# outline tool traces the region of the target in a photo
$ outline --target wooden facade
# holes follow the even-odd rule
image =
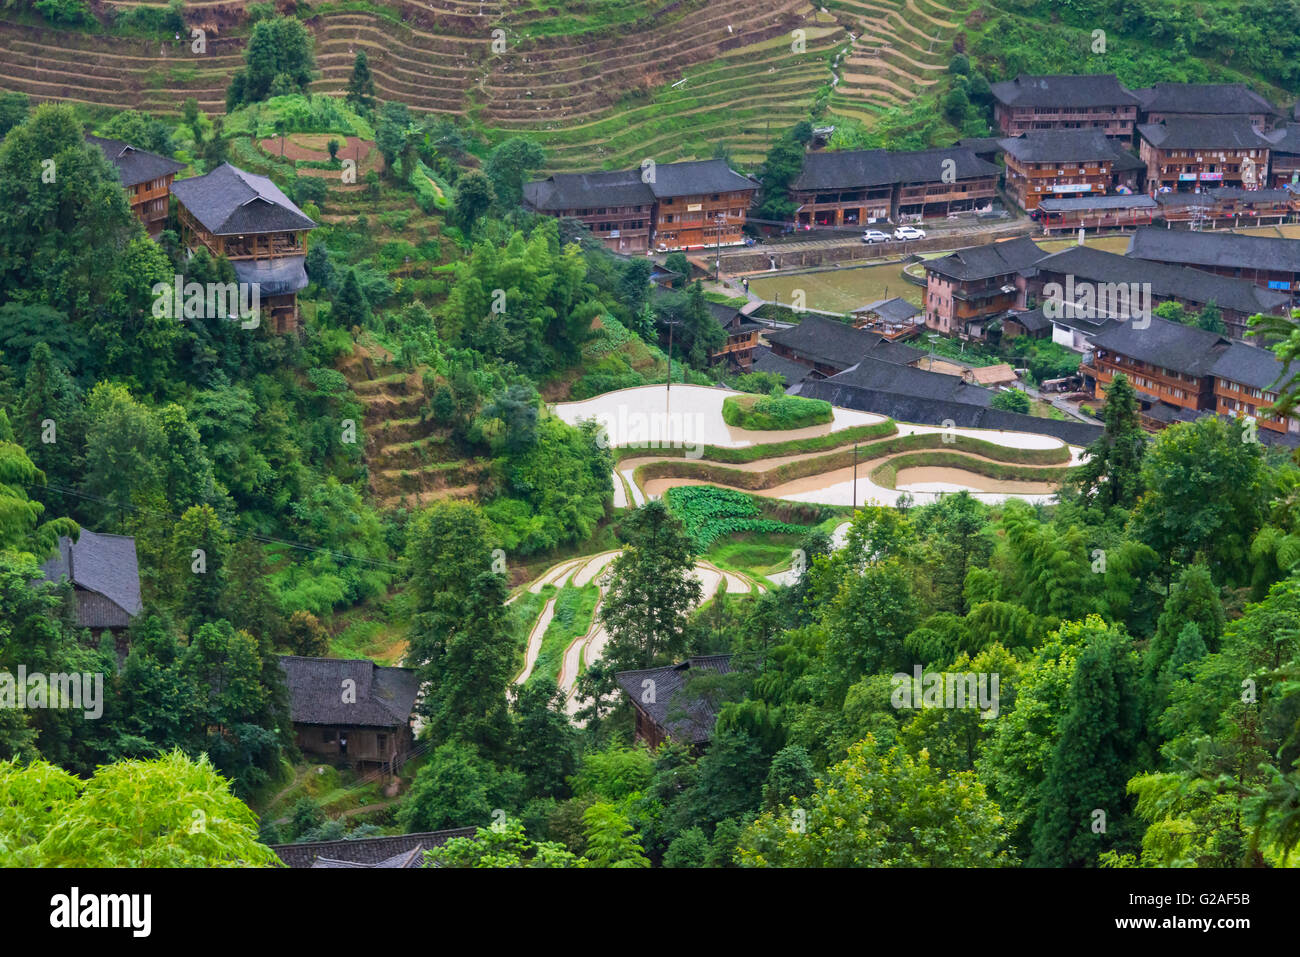
[[[969,212],[988,205],[997,194],[997,174],[982,176],[945,183],[938,174],[933,181],[897,183],[843,190],[791,190],[790,195],[797,207],[796,220],[800,225],[831,227],[869,226],[876,222],[891,222],[909,218],[930,218],[943,217],[956,212]]]
[[[1300,433],[1300,419],[1293,417],[1280,418],[1266,415],[1261,409],[1277,401],[1278,393],[1262,387],[1251,387],[1224,377],[1215,376],[1213,388],[1214,409],[1218,414],[1239,417],[1244,416],[1256,418],[1259,428],[1279,433]]]
[[[1192,191],[1225,187],[1257,186],[1267,181],[1270,151],[1265,147],[1253,148],[1232,147],[1216,148],[1163,148],[1142,137],[1139,156],[1146,165],[1146,182],[1148,190]],[[1250,183],[1245,182],[1248,177],[1255,177]]]
[[[893,183],[877,186],[843,190],[792,191],[790,195],[796,206],[796,221],[801,225],[826,227],[857,226],[888,222],[895,217],[895,189]]]
[[[157,237],[165,227],[168,215],[169,197],[174,174],[169,175],[136,185],[127,189],[128,198],[132,211],[144,225],[150,236]]]
[[[328,726],[295,724],[295,743],[303,753],[330,762],[344,762],[360,766],[378,766],[391,773],[399,768],[403,758],[413,745],[413,734],[409,725],[386,728],[363,727],[344,725]]]
[[[1048,198],[1074,198],[1096,195],[1106,195],[1113,181],[1113,161],[1092,159],[1072,162],[1022,162],[1007,152],[1006,157],[1006,186],[1018,203],[1027,213],[1037,209],[1041,200]]]
[[[182,232],[182,243],[193,252],[203,246],[215,257],[223,256],[232,262],[263,261],[305,256],[307,251],[307,229],[232,236],[211,234],[183,205],[178,205],[178,217]],[[280,295],[265,295],[261,297],[261,305],[271,330],[277,334],[296,332],[299,325],[299,317],[296,293]]]
[[[625,255],[688,250],[742,244],[749,206],[758,187],[755,182],[731,170],[723,159],[663,164],[643,169],[554,174],[546,179],[523,184],[523,207],[546,215],[577,219],[611,251]]]
[[[558,215],[579,220],[611,251],[629,255],[649,252],[653,225],[654,206],[651,202],[618,206],[577,208],[559,211]]]
[[[1043,130],[1097,130],[1112,138],[1130,139],[1138,118],[1139,100],[1133,93],[1122,86],[1114,74],[1056,75],[1021,75],[1011,80],[992,84],[991,91],[994,101],[994,121],[998,129],[1009,136]]]
[[[1213,408],[1213,376],[1180,372],[1103,349],[1094,349],[1092,353],[1085,355],[1080,371],[1093,394],[1099,399],[1105,399],[1106,388],[1118,372],[1124,374],[1137,392],[1150,399],[1188,410],[1200,410]]]
[[[1137,106],[1133,104],[1079,107],[1021,106],[994,103],[995,126],[1008,135],[1042,130],[1097,129],[1114,138],[1131,138],[1137,119]]]
[[[670,196],[662,197],[657,205],[654,240],[656,250],[662,252],[741,244],[744,238],[743,231],[749,204],[755,190]]]

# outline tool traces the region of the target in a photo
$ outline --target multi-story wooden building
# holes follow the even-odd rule
[[[1096,337],[1080,368],[1086,389],[1101,399],[1117,373],[1125,374],[1143,402],[1142,424],[1153,431],[1175,421],[1187,421],[1204,412],[1256,418],[1259,428],[1282,434],[1300,434],[1300,419],[1271,417],[1262,409],[1277,399],[1277,388],[1291,373],[1269,350],[1239,342],[1199,328],[1154,318],[1145,327],[1129,322],[1114,323]]]
[[[743,230],[749,206],[757,189],[755,182],[732,171],[722,159],[658,165],[650,187],[657,201],[654,242],[657,251],[696,249],[741,244],[744,240]]]
[[[1164,82],[1132,91],[1139,101],[1143,123],[1158,123],[1177,118],[1208,119],[1230,117],[1244,117],[1259,131],[1266,132],[1272,129],[1278,117],[1277,110],[1268,100],[1241,84],[1205,84]]]
[[[1026,273],[1046,255],[1031,239],[1021,237],[992,244],[967,248],[925,263],[927,285],[925,303],[926,326],[941,333],[982,340],[986,321],[1011,309],[1025,308]]]
[[[1120,312],[1140,316],[1165,302],[1174,302],[1195,313],[1212,304],[1217,308],[1231,337],[1243,338],[1249,317],[1256,314],[1285,315],[1289,307],[1289,295],[1260,288],[1247,280],[1216,275],[1203,270],[1123,256],[1086,246],[1073,246],[1039,260],[1027,285],[1026,300],[1032,304],[1056,298],[1052,293],[1060,289],[1062,302],[1089,304],[1073,313],[1074,318],[1087,319],[1089,307],[1104,311],[1107,304],[1119,304]],[[1107,313],[1095,318],[1108,318]]]
[[[1013,80],[993,84],[995,126],[1009,136],[1038,130],[1097,129],[1111,137],[1131,139],[1138,116],[1138,101],[1134,94],[1122,86],[1114,74],[1090,75],[1020,75]]]
[[[966,147],[896,152],[879,149],[808,153],[801,174],[790,184],[790,197],[796,204],[795,220],[801,225],[831,227],[863,226],[876,221],[896,221],[904,217],[933,217],[988,207],[996,194],[999,167],[979,158]]]
[[[657,165],[643,169],[556,175],[524,185],[524,208],[554,216],[578,219],[613,252],[629,254],[737,245],[744,241],[743,226],[758,184],[731,170],[723,159]]]
[[[1233,341],[1221,354],[1213,366],[1215,411],[1221,415],[1255,417],[1260,428],[1273,432],[1294,435],[1300,434],[1300,418],[1275,416],[1265,412],[1264,408],[1276,402],[1279,390],[1297,371],[1292,364],[1284,365],[1271,350]]]
[[[1044,198],[1074,198],[1105,195],[1121,188],[1132,191],[1138,187],[1138,174],[1143,165],[1137,157],[1122,148],[1098,129],[1033,131],[1002,140],[1006,166],[1006,187],[1023,209],[1033,211]]]
[[[168,214],[168,199],[175,174],[184,168],[184,164],[164,156],[140,149],[122,141],[87,134],[86,141],[100,149],[106,158],[116,168],[132,210],[144,225],[151,236],[156,236],[164,229]]]
[[[579,220],[612,251],[628,254],[647,252],[651,247],[650,238],[653,232],[655,199],[639,169],[554,175],[545,180],[524,184],[524,204],[526,208],[556,216]]]
[[[1148,324],[1118,321],[1095,337],[1092,352],[1085,354],[1080,370],[1086,390],[1102,400],[1116,374],[1124,374],[1147,405],[1157,403],[1191,411],[1212,409],[1214,405],[1212,368],[1218,355],[1216,348],[1226,346],[1230,340],[1215,333],[1153,317]]]
[[[1229,233],[1149,228],[1136,231],[1129,241],[1127,256],[1149,261],[1191,267],[1215,274],[1248,281],[1261,288],[1300,297],[1300,240]]]
[[[709,302],[708,308],[726,334],[726,341],[717,349],[710,353],[709,362],[725,361],[740,371],[751,371],[763,326],[750,318],[745,312],[724,304]]]
[[[1146,167],[1146,186],[1148,191],[1193,191],[1207,188],[1264,186],[1268,180],[1271,140],[1256,129],[1246,115],[1214,118],[1173,117],[1161,123],[1144,124],[1138,127],[1140,142],[1139,154]]]
[[[274,333],[295,332],[298,327],[297,293],[308,285],[305,267],[308,232],[316,226],[271,180],[224,163],[203,176],[174,182],[172,192],[177,198],[183,243],[192,251],[204,246],[214,257],[223,256],[233,264],[239,283],[256,284],[263,310]]]

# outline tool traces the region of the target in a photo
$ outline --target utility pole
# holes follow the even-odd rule
[[[859,444],[855,443],[853,449],[854,454],[853,461],[853,481],[852,504],[855,514],[857,509],[857,470],[858,452]]]
[[[674,326],[678,324],[681,320],[667,320],[666,323],[669,328],[669,334],[667,358],[668,362],[667,382],[666,387],[665,418],[664,429],[669,428],[670,414],[670,395],[672,376],[672,344],[673,330]]]

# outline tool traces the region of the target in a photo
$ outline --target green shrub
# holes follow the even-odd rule
[[[830,422],[834,416],[829,402],[776,393],[755,398],[748,396],[730,396],[723,403],[723,418],[728,425],[749,430],[764,431],[791,430]]]

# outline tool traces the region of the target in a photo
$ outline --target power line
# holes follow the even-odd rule
[[[401,570],[401,565],[384,560],[352,555],[304,543],[251,532],[238,532],[228,522],[222,521],[223,527],[232,532],[232,537],[242,540],[250,539],[265,544],[276,544],[304,551],[328,555],[333,559]],[[180,521],[181,517],[169,512],[116,502],[104,498],[57,485],[32,482],[26,484],[26,488],[52,490],[62,494],[97,502],[114,508],[163,517],[174,524]]]

